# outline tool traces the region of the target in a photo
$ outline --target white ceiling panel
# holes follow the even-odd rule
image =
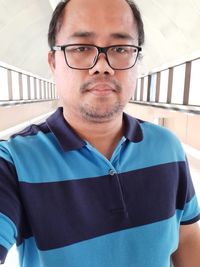
[[[135,0],[141,11],[144,22],[146,36],[146,40],[143,51],[143,59],[140,64],[140,72],[145,73],[160,67],[173,64],[178,60],[180,61],[188,58],[200,49],[200,36],[199,32],[200,22],[200,0]],[[47,61],[47,51],[48,53],[47,36],[48,26],[52,11],[58,1],[54,0],[0,0],[0,34],[1,38],[0,47],[0,60],[17,67],[47,78],[51,77]]]

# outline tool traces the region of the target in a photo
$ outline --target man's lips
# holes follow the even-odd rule
[[[117,90],[110,86],[105,84],[100,84],[93,86],[86,91],[92,93],[94,94],[97,95],[107,95],[117,91]]]

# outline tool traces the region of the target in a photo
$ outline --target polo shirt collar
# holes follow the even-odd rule
[[[61,107],[59,107],[55,113],[54,113],[46,120],[47,124],[47,125],[52,133],[53,133],[60,145],[64,151],[80,149],[81,148],[87,143],[79,137],[71,127],[67,121],[65,119],[63,115],[63,108]]]
[[[124,136],[130,141],[136,143],[141,142],[143,139],[143,133],[140,123],[141,125],[142,121],[140,121],[129,115],[125,113],[123,113],[123,117],[125,128],[125,132]]]
[[[46,121],[47,125],[56,138],[63,150],[66,151],[79,149],[86,145],[86,142],[79,137],[69,124],[64,118],[63,113],[63,108],[59,107],[56,112],[51,115]],[[136,143],[142,141],[143,137],[143,135],[141,127],[139,122],[134,118],[125,113],[123,114],[123,118],[125,125],[125,138],[132,142]]]

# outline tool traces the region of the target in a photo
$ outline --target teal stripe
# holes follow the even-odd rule
[[[121,159],[119,167],[119,172],[127,172],[132,170],[136,170],[140,169],[168,163],[186,161],[185,154],[179,141],[173,134],[166,129],[158,126],[153,125],[149,123],[144,123],[140,125],[142,126],[144,137],[142,142],[136,143],[129,142],[124,152],[126,153],[126,157],[121,156]]]
[[[100,176],[108,174],[111,167],[111,163],[107,160],[105,165],[105,158],[101,157],[100,159],[98,152],[91,153],[90,149],[84,147],[84,148],[77,151],[73,151],[65,152],[60,148],[57,142],[54,138],[52,134],[45,135],[41,132],[34,136],[30,136],[23,139],[22,137],[15,137],[14,150],[13,152],[15,160],[15,163],[20,181],[34,183],[63,181],[75,179],[88,178],[95,176]]]
[[[25,242],[17,248],[19,256],[19,266],[22,267],[50,267],[53,265],[48,266],[47,264],[43,264],[40,257],[41,257],[41,253],[37,248],[34,238],[30,238],[23,241]],[[53,266],[56,267],[62,267],[60,266]]]
[[[120,267],[124,266],[129,267],[169,267],[170,256],[176,249],[178,245],[178,233],[179,231],[178,226],[180,219],[180,212],[178,211],[174,216],[167,220],[143,226],[125,230],[113,233],[65,247],[46,251],[39,251],[39,254],[34,262],[34,251],[36,247],[35,244],[34,239],[28,239],[19,249],[24,251],[29,250],[29,258],[26,259],[27,264],[24,264],[23,267],[41,266],[46,267],[64,267],[68,266],[73,267]],[[41,261],[42,265],[38,262]],[[30,261],[32,265],[29,265]]]
[[[15,224],[6,216],[1,213],[0,214],[0,244],[8,250],[9,250],[14,243],[15,243],[17,234],[17,230]]]
[[[179,141],[170,133],[158,126],[156,131],[152,128],[151,124],[146,123],[142,124],[144,135],[144,140],[138,143],[128,142],[124,143],[124,146],[120,146],[124,141],[124,137],[116,149],[110,162],[98,152],[92,146],[88,145],[79,150],[64,152],[61,148],[52,134],[52,133],[45,134],[39,131],[37,135],[24,137],[20,136],[15,137],[12,143],[13,148],[12,152],[20,181],[33,183],[65,181],[68,180],[89,178],[107,175],[111,168],[120,173],[144,168],[172,162],[176,162],[185,160],[185,156]]]
[[[198,202],[196,194],[189,202],[185,204],[184,211],[183,215],[182,216],[181,222],[188,221],[189,221],[196,217],[200,214],[200,207],[198,206]]]

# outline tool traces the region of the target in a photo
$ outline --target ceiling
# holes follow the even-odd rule
[[[145,73],[164,66],[175,64],[178,61],[183,61],[197,54],[200,55],[200,36],[199,32],[200,22],[200,0],[135,0],[139,7],[143,17],[146,35],[146,40],[143,51],[143,58],[141,62],[140,73]],[[46,78],[51,78],[51,74],[47,62],[47,51],[48,53],[47,37],[48,25],[53,9],[58,1],[54,0],[0,0],[0,34],[1,38],[0,47],[0,61],[6,63]]]

